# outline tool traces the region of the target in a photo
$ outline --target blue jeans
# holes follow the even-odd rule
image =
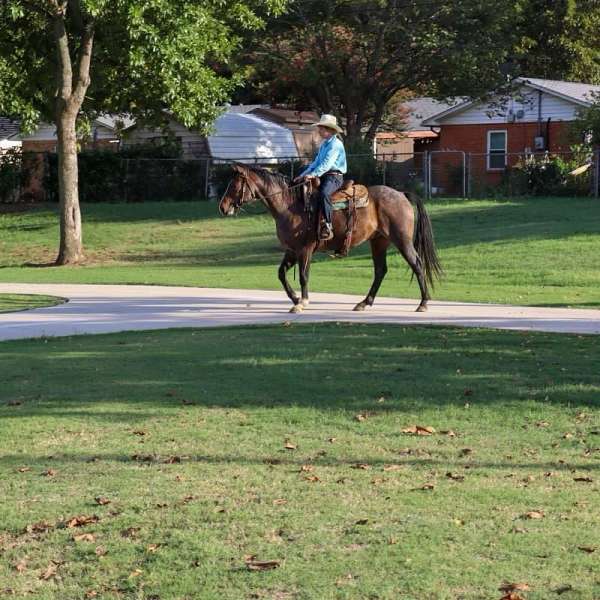
[[[324,174],[320,179],[319,196],[319,201],[323,211],[324,218],[328,223],[332,223],[332,210],[331,195],[335,193],[343,184],[343,175],[330,173],[328,174]]]

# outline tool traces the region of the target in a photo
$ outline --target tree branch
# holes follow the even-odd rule
[[[57,96],[67,103],[72,93],[72,63],[69,49],[68,38],[65,25],[65,14],[66,4],[61,3],[61,5],[55,0],[51,0],[53,5],[56,9],[53,18],[53,27],[59,65],[59,69],[57,75]]]

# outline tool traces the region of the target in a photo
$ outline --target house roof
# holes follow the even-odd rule
[[[593,94],[600,93],[600,86],[586,83],[542,79],[534,78],[520,77],[515,79],[516,82],[533,89],[539,90],[571,102],[581,106],[589,106],[593,101]],[[423,123],[428,126],[434,126],[439,124],[438,121],[446,117],[460,112],[480,102],[480,98],[475,98],[465,100],[425,119]]]
[[[7,139],[19,132],[19,122],[10,119],[5,117],[0,117],[0,139]]]
[[[304,126],[309,125],[319,121],[319,114],[313,111],[300,111],[288,109],[261,107],[251,111],[254,115],[274,121],[282,125],[291,126],[289,125]]]
[[[423,122],[433,116],[449,109],[460,103],[463,99],[459,98],[454,100],[450,100],[446,102],[437,100],[430,97],[420,97],[405,102],[402,106],[410,111],[407,116],[405,131],[430,131],[429,126],[423,125]]]

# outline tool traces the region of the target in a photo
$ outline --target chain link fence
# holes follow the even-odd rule
[[[348,154],[348,178],[367,185],[386,185],[401,191],[413,191],[426,198],[445,197],[473,197],[535,195],[592,196],[598,198],[600,183],[600,149],[593,152],[476,154],[457,151],[439,151],[379,154]],[[284,174],[292,180],[313,157],[260,158],[256,157],[221,158],[208,156],[192,158],[125,158],[114,152],[105,152],[97,155],[79,156],[79,188],[81,202],[125,202],[213,200],[220,197],[231,177],[231,163],[238,162],[262,167]],[[0,202],[56,202],[58,182],[56,153],[23,153],[14,149],[0,155]]]

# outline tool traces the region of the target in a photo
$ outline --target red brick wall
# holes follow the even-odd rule
[[[523,153],[526,148],[534,149],[534,139],[538,134],[538,123],[501,123],[499,124],[472,124],[441,125],[437,150],[460,150],[473,153],[487,153],[487,132],[492,130],[507,130],[507,152]],[[568,122],[551,122],[549,128],[550,152],[569,151]],[[546,123],[542,123],[542,134],[546,136]]]

